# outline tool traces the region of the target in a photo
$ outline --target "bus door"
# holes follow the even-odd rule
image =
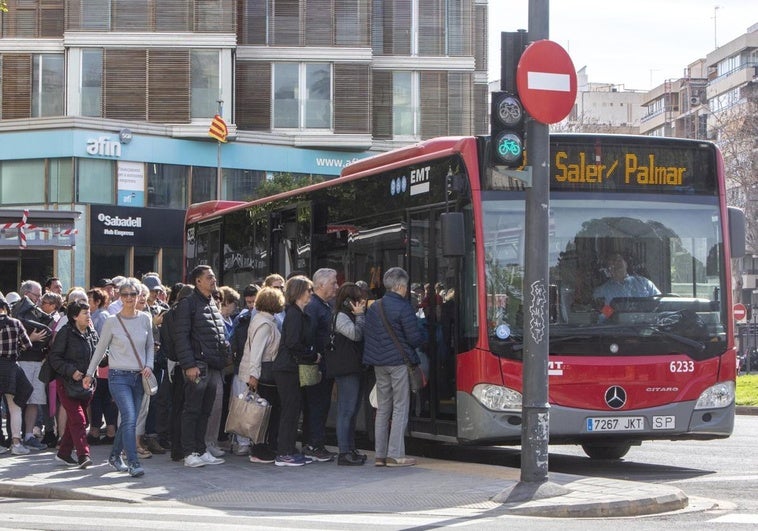
[[[407,262],[410,279],[410,298],[426,340],[425,346],[419,352],[422,367],[429,383],[414,401],[412,406],[410,427],[411,432],[426,433],[442,437],[447,436],[455,437],[456,356],[452,334],[454,330],[456,281],[455,260],[444,258],[441,249],[441,230],[440,215],[445,209],[424,207],[426,208],[409,212],[407,251]]]
[[[223,272],[221,266],[222,248],[221,250],[222,234],[221,236],[222,224],[219,220],[205,225],[199,225],[195,237],[195,259],[191,269],[188,266],[188,271],[198,265],[209,265],[218,278],[219,285],[223,284]],[[191,258],[188,255],[188,263]]]
[[[271,272],[279,274],[286,278],[295,270],[310,277],[311,237],[311,206],[308,202],[294,206],[290,206],[286,208],[272,213],[270,218],[271,236]]]

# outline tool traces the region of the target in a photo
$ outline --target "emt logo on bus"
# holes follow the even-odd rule
[[[640,157],[634,153],[627,153],[622,157],[603,160],[596,156],[594,161],[588,161],[586,152],[578,152],[578,159],[570,160],[568,152],[558,150],[555,154],[555,167],[554,180],[558,182],[581,183],[594,183],[601,184],[605,181],[612,180],[618,185],[631,185],[679,186],[683,185],[683,178],[687,168],[682,166],[668,165],[659,162],[655,154],[649,154],[645,157]]]

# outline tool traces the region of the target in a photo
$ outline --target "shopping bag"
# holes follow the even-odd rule
[[[256,393],[250,391],[231,396],[225,429],[226,433],[232,433],[250,439],[252,443],[257,444],[265,442],[271,408],[270,403]]]
[[[314,364],[298,364],[300,386],[305,387],[315,385],[321,381],[322,375],[318,365]]]

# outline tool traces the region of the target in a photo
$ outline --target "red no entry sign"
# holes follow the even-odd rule
[[[735,321],[741,321],[745,319],[747,315],[747,310],[744,304],[740,303],[736,303],[733,307],[733,316]]]
[[[576,99],[577,87],[576,72],[572,61],[567,52],[557,43],[547,40],[540,40],[529,45],[523,53],[517,67],[516,81],[519,95],[523,105],[531,117],[543,124],[557,123],[569,115]]]

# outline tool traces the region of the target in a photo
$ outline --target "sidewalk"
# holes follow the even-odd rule
[[[417,466],[405,468],[373,467],[373,453],[364,467],[341,467],[333,463],[315,463],[302,467],[288,468],[250,463],[246,457],[226,456],[226,464],[193,469],[171,461],[168,455],[156,455],[142,462],[147,475],[136,479],[115,471],[105,463],[111,446],[92,446],[93,466],[85,470],[67,468],[54,463],[54,451],[18,456],[0,455],[0,497],[85,500],[104,500],[131,503],[170,501],[210,508],[262,508],[298,512],[399,513],[403,512],[436,513],[453,511],[460,516],[503,514],[550,517],[616,517],[659,513],[685,508],[689,501],[683,492],[671,486],[551,473],[549,483],[565,487],[569,494],[521,503],[495,503],[491,499],[519,482],[520,470],[512,468],[419,458]]]

